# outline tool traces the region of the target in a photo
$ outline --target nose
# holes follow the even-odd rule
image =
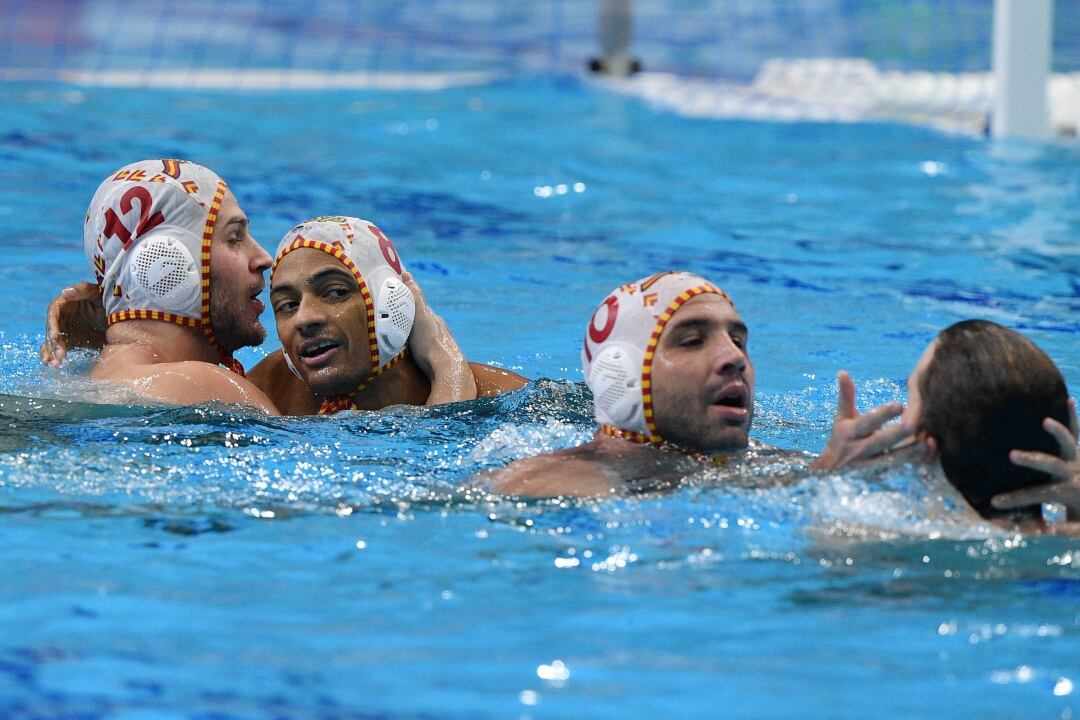
[[[308,337],[320,330],[326,323],[326,316],[324,312],[322,303],[306,295],[301,297],[297,310],[294,316],[294,321],[301,335]]]
[[[252,239],[255,250],[250,259],[249,263],[249,267],[252,272],[261,274],[271,267],[272,263],[272,259],[265,249]]]
[[[747,369],[748,359],[746,353],[728,334],[722,333],[716,347],[713,362],[713,371],[720,375],[737,374],[743,373]]]

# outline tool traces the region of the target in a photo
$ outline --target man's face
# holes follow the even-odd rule
[[[270,299],[282,345],[305,382],[317,396],[327,397],[352,392],[373,371],[366,305],[354,276],[341,262],[320,249],[303,248],[291,252],[281,259],[274,273]]]
[[[748,331],[734,307],[719,295],[707,294],[694,297],[677,310],[665,327],[658,343],[652,367],[652,388],[654,417],[659,433],[665,440],[687,449],[706,452],[746,447],[752,421],[755,373],[747,352]]]
[[[264,307],[258,296],[264,286],[263,274],[271,265],[271,256],[250,236],[247,217],[239,207],[233,194],[227,190],[222,201],[212,239],[210,270],[210,321],[213,332],[225,351],[230,352],[245,346],[257,346],[265,339],[266,331],[259,319]]]

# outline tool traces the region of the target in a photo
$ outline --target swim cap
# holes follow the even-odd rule
[[[403,266],[394,246],[378,227],[369,221],[347,216],[324,216],[308,220],[292,228],[280,241],[271,273],[271,285],[278,265],[287,254],[300,248],[313,248],[329,253],[349,269],[355,278],[365,303],[373,370],[360,387],[373,377],[380,374],[400,360],[404,355],[415,316],[415,300],[411,291],[402,280]],[[342,396],[319,412],[328,412],[356,407],[347,396]],[[286,362],[292,363],[286,351]]]
[[[664,328],[674,313],[690,298],[703,294],[716,294],[731,302],[727,294],[698,275],[669,271],[650,276],[615,289],[594,312],[585,334],[582,356],[585,379],[594,396],[596,417],[604,433],[638,442],[659,444],[663,442],[653,418],[651,386],[651,371],[655,349]]]
[[[84,227],[84,251],[102,292],[108,324],[137,319],[164,321],[202,330],[215,348],[221,350],[210,325],[210,256],[212,236],[227,185],[217,174],[202,166],[182,160],[144,160],[124,167],[100,183],[87,212]],[[223,351],[223,363],[242,374],[243,368]]]

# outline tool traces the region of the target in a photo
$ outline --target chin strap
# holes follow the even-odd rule
[[[667,447],[673,447],[657,435],[650,436],[645,433],[618,428],[609,424],[601,424],[600,429],[603,434],[635,443]]]
[[[407,347],[384,365],[375,370],[370,376],[355,389],[349,393],[336,396],[325,400],[321,403],[318,414],[332,414],[343,411],[361,409],[355,401],[355,397],[362,392],[373,379],[382,374],[405,358],[409,352]]]
[[[242,377],[246,377],[245,369],[241,363],[233,357],[232,353],[227,353],[222,347],[209,325],[204,325],[202,329],[205,336],[212,347],[220,354],[221,358],[219,364],[236,373]]]
[[[362,391],[366,384],[365,382],[351,394],[338,396],[323,401],[318,411],[319,415],[333,414],[343,411],[360,409],[353,398],[353,395]]]
[[[245,367],[231,355],[223,357],[221,364],[230,370],[236,373],[242,377],[246,377]]]
[[[721,454],[716,454],[687,450],[664,440],[656,435],[650,437],[640,432],[626,430],[607,424],[601,424],[600,431],[606,435],[634,443],[653,446],[663,450],[677,453],[686,456],[709,462],[716,467],[727,465],[729,459],[727,455]]]

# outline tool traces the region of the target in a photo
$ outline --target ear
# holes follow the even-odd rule
[[[936,461],[939,457],[939,446],[936,438],[928,434],[924,434],[922,438],[925,450],[924,462],[928,464]]]

